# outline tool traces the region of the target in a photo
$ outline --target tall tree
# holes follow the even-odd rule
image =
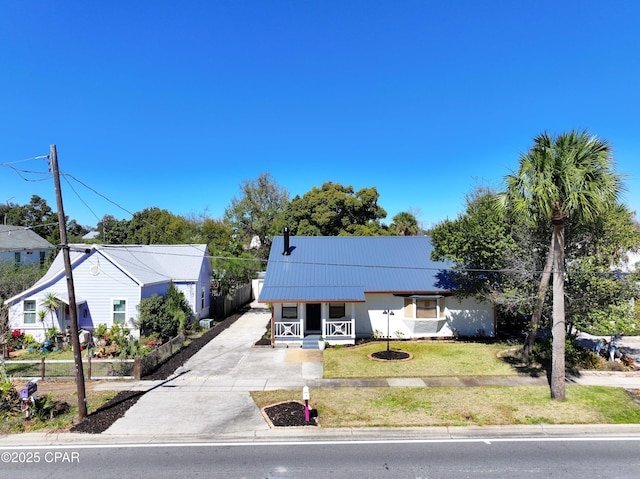
[[[375,187],[369,188],[363,188],[355,192],[352,186],[345,186],[336,183],[326,182],[319,188],[315,187],[301,197],[297,196],[290,202],[285,215],[285,222],[293,235],[308,236],[368,235],[369,236],[390,234],[380,223],[386,216],[386,211],[378,205],[379,195]]]
[[[420,230],[416,217],[412,214],[408,212],[400,212],[393,217],[391,222],[390,229],[396,234],[402,236],[408,236],[415,235],[419,234]]]
[[[569,220],[590,222],[615,206],[622,187],[620,176],[613,171],[613,160],[609,143],[585,132],[573,131],[554,136],[544,133],[534,139],[534,146],[525,154],[521,156],[519,169],[515,174],[506,176],[506,190],[500,197],[500,203],[503,209],[510,208],[515,214],[525,215],[535,221],[547,220],[553,227],[552,242],[548,248],[553,254],[553,301],[551,398],[562,401],[566,398],[565,375],[565,341],[566,335],[564,290],[565,270],[565,223]]]
[[[127,244],[172,244],[189,243],[191,239],[189,236],[191,229],[187,221],[183,217],[172,214],[168,210],[152,207],[143,210],[134,214],[128,224]]]
[[[105,215],[98,224],[99,238],[106,244],[112,244],[116,245],[121,244],[125,244],[127,240],[129,221],[124,219],[118,220],[111,215]]]
[[[286,189],[278,185],[269,173],[262,173],[256,180],[244,180],[240,188],[240,196],[232,199],[230,204],[225,211],[225,218],[233,227],[235,233],[239,235],[247,245],[251,244],[254,237],[258,237],[260,243],[257,249],[257,256],[264,259],[268,256],[273,236],[279,232],[282,226],[281,218],[289,202],[289,194]]]

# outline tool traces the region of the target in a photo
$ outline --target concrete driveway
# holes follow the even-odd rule
[[[318,351],[307,353],[316,355],[297,358],[302,351],[251,347],[265,332],[271,313],[260,305],[256,305],[205,346],[167,380],[159,382],[143,396],[126,414],[102,434],[108,435],[127,436],[244,434],[270,428],[250,397],[249,391],[273,389],[302,389],[308,381],[322,378],[322,362]]]

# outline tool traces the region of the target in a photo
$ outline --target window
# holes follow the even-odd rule
[[[36,300],[25,300],[23,304],[23,309],[24,315],[23,320],[24,324],[36,324]]]
[[[114,324],[118,323],[120,324],[124,324],[126,317],[126,300],[122,299],[113,300],[113,309],[112,316]]]
[[[202,287],[201,290],[201,310],[204,310],[205,306],[205,287]]]
[[[413,299],[409,298],[405,298],[404,303],[404,317],[413,319],[414,317],[413,303]]]
[[[405,298],[404,317],[407,318],[424,319],[445,318],[445,298]]]
[[[329,315],[330,319],[342,318],[346,316],[345,309],[345,303],[330,303],[329,306]]]
[[[437,299],[416,299],[416,318],[437,318]]]
[[[289,319],[297,319],[298,317],[298,308],[297,304],[292,304],[284,303],[282,306],[282,318]]]
[[[15,252],[14,255],[14,262],[15,266],[19,266],[21,263],[21,253],[19,252]]]
[[[39,262],[41,266],[44,265],[46,258],[46,252],[42,251],[40,251],[39,254]]]

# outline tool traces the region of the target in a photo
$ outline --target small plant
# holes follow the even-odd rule
[[[372,338],[377,339],[383,338],[385,337],[381,331],[377,329],[374,329],[371,334],[372,336]]]
[[[100,338],[104,338],[108,332],[108,328],[106,324],[100,324],[95,328],[93,333],[95,337]]]
[[[9,338],[7,342],[9,348],[15,348],[23,343],[24,335],[24,333],[20,330],[13,330],[11,333]]]
[[[397,338],[402,339],[404,336],[404,332],[400,330],[398,330],[394,332],[394,334]]]
[[[47,330],[45,334],[45,339],[48,340],[53,341],[57,338],[58,334],[58,330],[55,328],[54,327],[47,329]]]

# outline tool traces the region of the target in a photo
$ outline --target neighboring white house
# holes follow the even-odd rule
[[[368,237],[345,236],[331,237],[306,237],[285,235],[274,238],[258,302],[271,304],[273,339],[275,343],[295,343],[303,341],[305,336],[320,335],[332,344],[353,344],[356,338],[374,336],[400,338],[444,337],[481,335],[495,336],[495,313],[493,304],[479,302],[472,298],[460,299],[454,296],[448,264],[432,261],[429,256],[433,248],[427,236],[390,236]]]
[[[172,283],[183,293],[197,320],[209,316],[211,266],[206,254],[206,245],[188,245],[72,245],[70,251],[79,327],[90,331],[101,323],[107,325],[120,324],[134,330],[138,315],[137,307],[141,299],[150,298],[153,294],[164,295]],[[39,340],[44,339],[44,330],[53,327],[64,331],[69,325],[69,303],[63,257],[60,252],[45,275],[31,288],[5,301],[9,308],[9,328],[21,330]],[[38,311],[46,310],[42,304],[49,293],[59,299],[61,304],[53,318],[48,313],[42,323],[38,317]]]
[[[8,263],[12,263],[16,266],[38,264],[44,264],[47,256],[51,251],[55,250],[55,246],[44,239],[27,227],[7,225],[0,225],[0,260]]]

